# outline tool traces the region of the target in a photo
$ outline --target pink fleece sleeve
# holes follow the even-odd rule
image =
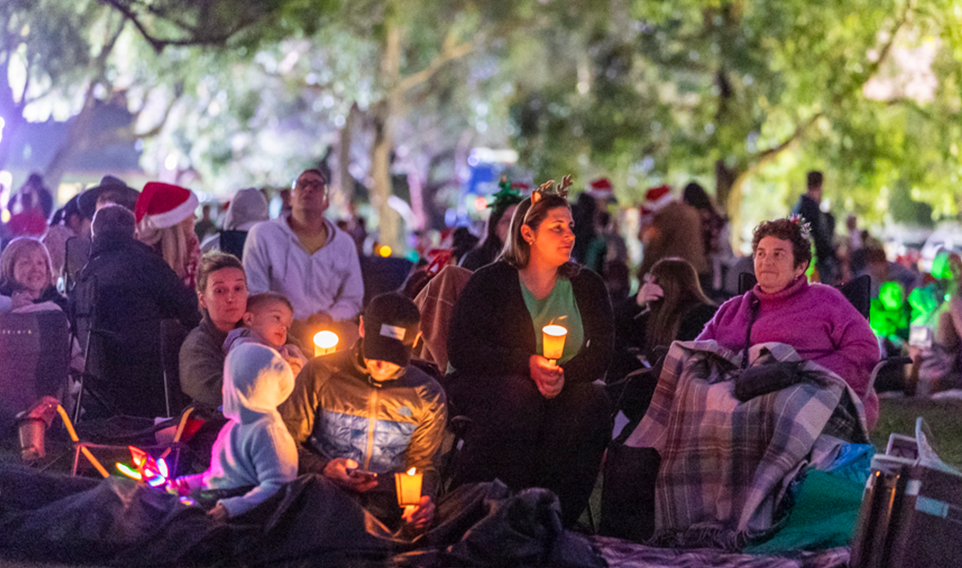
[[[849,308],[836,316],[831,335],[831,339],[837,348],[831,354],[815,359],[815,362],[833,371],[848,383],[863,402],[869,429],[873,428],[878,418],[878,401],[874,389],[868,393],[868,386],[872,370],[881,357],[879,344],[866,319],[846,302],[843,306]]]
[[[871,372],[876,363],[880,360],[881,354],[878,342],[869,325],[868,321],[847,304],[850,309],[839,315],[835,320],[831,334],[831,338],[836,347],[831,354],[818,358],[816,362],[833,371],[847,381],[861,398],[865,398]]]

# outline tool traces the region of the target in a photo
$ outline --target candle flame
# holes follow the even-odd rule
[[[314,344],[321,349],[333,349],[339,342],[339,338],[336,333],[328,330],[324,330],[316,333],[313,337]]]
[[[416,474],[416,468],[413,467],[407,471],[407,474],[412,476]]]

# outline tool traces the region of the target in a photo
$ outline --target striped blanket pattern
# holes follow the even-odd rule
[[[798,368],[803,380],[789,387],[742,402],[734,396],[734,380],[740,369],[741,356],[717,345],[715,341],[672,343],[650,406],[642,422],[625,442],[627,446],[656,448],[662,457],[655,490],[655,534],[649,543],[668,547],[716,547],[736,551],[752,540],[763,539],[777,529],[791,505],[790,486],[810,460],[817,440],[824,449],[825,439],[818,440],[828,425],[832,435],[829,442],[861,442],[867,440],[864,412],[857,396],[840,377],[813,362],[805,362]],[[754,345],[749,354],[751,366],[801,359],[789,345],[774,343]]]

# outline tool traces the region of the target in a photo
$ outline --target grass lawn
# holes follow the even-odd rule
[[[884,452],[890,432],[911,436],[915,435],[915,424],[917,417],[922,416],[931,429],[931,437],[929,441],[945,462],[962,469],[962,400],[934,400],[905,398],[907,399],[885,399],[881,400],[879,421],[871,436],[872,441],[880,452]]]

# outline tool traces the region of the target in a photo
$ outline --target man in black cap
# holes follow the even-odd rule
[[[376,296],[364,311],[359,328],[361,337],[351,349],[311,360],[297,376],[293,393],[278,410],[298,446],[300,473],[320,473],[358,499],[363,506],[389,526],[395,527],[403,520],[409,527],[422,528],[433,520],[435,499],[439,483],[437,464],[447,414],[445,394],[439,383],[410,363],[412,349],[419,335],[419,311],[412,301],[396,293]],[[421,503],[402,517],[395,490],[394,474],[413,468],[424,475]]]

